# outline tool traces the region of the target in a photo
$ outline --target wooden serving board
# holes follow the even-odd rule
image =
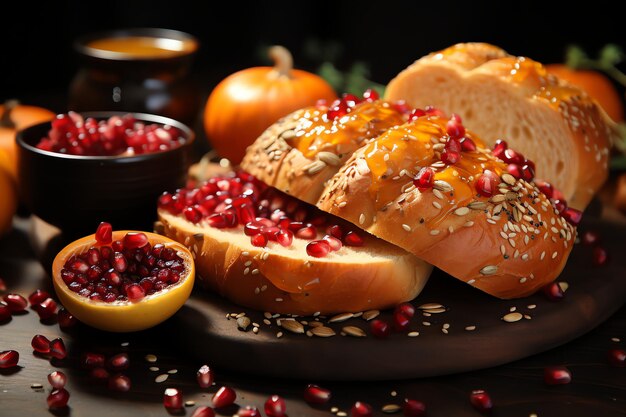
[[[579,230],[597,230],[613,260],[604,267],[593,267],[591,260],[592,247],[576,244],[565,269],[558,280],[569,285],[563,300],[550,302],[542,293],[516,300],[499,300],[472,288],[436,269],[423,292],[412,302],[416,307],[428,303],[444,305],[446,311],[426,316],[419,308],[411,323],[410,332],[418,332],[419,336],[409,337],[407,333],[393,333],[387,340],[376,339],[369,334],[369,323],[361,317],[337,323],[327,323],[329,319],[317,318],[336,331],[337,335],[326,338],[291,333],[277,325],[275,318],[267,326],[262,312],[251,311],[237,306],[216,295],[197,289],[182,309],[167,324],[176,335],[181,351],[226,370],[260,375],[311,380],[390,380],[443,375],[486,368],[514,361],[564,344],[590,331],[620,308],[626,301],[626,226],[613,220],[587,218]],[[33,233],[43,260],[62,241],[40,222],[34,222]],[[239,330],[235,319],[226,319],[229,313],[243,313],[259,326],[259,333]],[[364,329],[369,336],[360,338],[341,334],[343,326],[356,326]],[[502,318],[513,310],[526,317],[516,322],[506,322]],[[379,318],[391,320],[391,312],[385,311]],[[311,321],[312,317],[297,319]]]

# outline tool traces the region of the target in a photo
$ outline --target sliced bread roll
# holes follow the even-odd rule
[[[492,146],[497,139],[505,139],[509,145],[536,163],[537,177],[549,181],[562,191],[570,206],[583,210],[607,177],[610,144],[617,132],[614,124],[598,104],[583,91],[549,74],[541,64],[528,58],[511,56],[500,48],[484,43],[464,43],[420,58],[390,81],[384,94],[387,100],[406,100],[407,104],[415,107],[434,106],[460,115],[466,125]]]

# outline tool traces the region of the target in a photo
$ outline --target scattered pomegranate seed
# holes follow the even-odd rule
[[[341,240],[343,237],[343,229],[338,225],[332,225],[327,228],[326,233],[329,235]]]
[[[236,398],[236,394],[235,390],[231,388],[226,386],[222,386],[214,395],[212,398],[212,403],[214,408],[219,408],[231,405],[235,402]]]
[[[474,408],[478,411],[482,413],[490,412],[493,408],[493,404],[492,400],[490,396],[486,391],[482,390],[473,390],[470,395],[470,402]]]
[[[491,171],[485,170],[483,174],[479,175],[475,183],[475,188],[478,193],[482,196],[487,197],[491,197],[495,192],[499,183],[499,179],[497,175]]]
[[[426,414],[426,407],[424,403],[420,401],[411,399],[405,399],[402,407],[403,411],[403,415],[407,417],[424,417]]]
[[[57,303],[51,298],[46,298],[45,300],[38,304],[33,305],[32,307],[37,313],[42,320],[47,320],[55,316],[57,308]]]
[[[183,408],[183,397],[182,393],[179,389],[173,388],[167,388],[164,392],[163,399],[163,403],[164,407],[168,409],[177,410]]]
[[[130,378],[123,374],[119,374],[110,377],[108,383],[108,388],[111,390],[121,392],[128,392],[131,388],[131,382]]]
[[[343,241],[346,246],[357,246],[355,247],[363,246],[364,242],[363,238],[360,235],[353,231],[350,231],[346,233],[346,234]]]
[[[85,369],[92,369],[100,367],[104,367],[106,359],[104,355],[95,353],[87,352],[82,355],[80,362],[81,366]]]
[[[0,322],[4,322],[9,320],[12,316],[11,311],[7,303],[3,302],[5,301],[0,301]]]
[[[105,222],[101,222],[98,227],[95,234],[96,241],[101,244],[107,245],[112,243],[112,224]]]
[[[369,404],[362,402],[358,401],[352,406],[351,411],[351,417],[372,417],[373,415],[373,409]]]
[[[562,366],[557,366],[553,367],[548,367],[544,369],[544,380],[546,384],[551,385],[561,385],[570,383],[572,378],[571,373],[566,367]]]
[[[98,380],[102,381],[107,380],[110,378],[110,374],[105,368],[100,367],[96,368],[95,368],[90,371],[90,376],[95,379]]]
[[[4,369],[11,368],[17,366],[19,359],[19,353],[14,350],[9,350],[0,352],[0,369]]]
[[[597,246],[593,248],[592,262],[594,266],[600,267],[605,265],[608,263],[609,257],[607,250],[603,247],[601,246]]]
[[[407,104],[405,100],[398,100],[392,103],[392,107],[397,111],[403,114],[406,114],[411,112],[412,111],[411,107]]]
[[[600,243],[601,238],[599,233],[595,231],[586,231],[582,234],[581,241],[583,244],[591,246]]]
[[[396,331],[401,332],[407,330],[410,324],[410,317],[407,316],[396,310],[393,314],[393,321],[394,327]]]
[[[502,140],[497,140],[493,148],[492,153],[496,158],[502,159],[505,150],[508,149],[508,145],[506,141]]]
[[[508,164],[506,168],[507,172],[517,179],[521,179],[523,176],[522,170],[520,166],[515,164]]]
[[[213,384],[214,378],[213,371],[206,365],[201,366],[197,372],[197,382],[201,388],[210,388]]]
[[[608,353],[608,359],[609,363],[613,366],[620,367],[625,367],[626,365],[626,350],[620,349],[610,349]]]
[[[395,309],[395,312],[402,314],[410,318],[414,316],[415,312],[415,308],[412,304],[408,303],[402,303],[398,305],[397,305]]]
[[[446,125],[446,131],[449,136],[456,139],[459,139],[465,135],[465,129],[459,116],[453,113],[450,119]]]
[[[214,411],[211,407],[205,406],[201,406],[196,408],[193,412],[190,417],[215,417],[215,413]]]
[[[564,293],[561,288],[557,282],[552,282],[552,283],[545,285],[542,290],[547,299],[551,301],[559,301],[564,298]]]
[[[251,237],[251,242],[253,246],[259,247],[263,247],[267,246],[268,240],[267,236],[263,234],[258,234]]]
[[[35,305],[39,304],[48,298],[50,298],[50,294],[44,290],[38,289],[32,293],[28,296],[28,300],[31,306],[31,307]]]
[[[444,149],[441,154],[441,161],[447,165],[451,165],[455,164],[460,160],[461,156],[461,146],[458,140],[451,137],[446,143]]]
[[[50,343],[50,349],[49,354],[53,357],[57,359],[64,359],[67,355],[67,353],[65,345],[62,339],[58,338],[51,340]]]
[[[429,167],[425,167],[420,169],[420,170],[416,176],[413,181],[414,185],[421,191],[429,189],[433,187],[435,173],[433,169]]]
[[[325,404],[329,402],[332,396],[330,390],[326,389],[314,384],[308,384],[305,389],[304,394],[304,398],[306,402],[313,404]]]
[[[256,407],[252,406],[246,406],[239,409],[236,415],[238,417],[261,417],[261,413],[260,412]]]
[[[475,142],[471,139],[467,137],[465,137],[460,139],[460,142],[462,151],[468,152],[472,152],[476,151],[477,148]]]
[[[276,395],[272,395],[271,397],[266,400],[264,407],[265,412],[268,417],[286,417],[286,404],[284,400],[280,396]]]
[[[389,325],[386,321],[379,319],[374,319],[370,324],[370,331],[374,337],[382,339],[387,337],[391,334],[391,329]],[[407,320],[408,322],[408,317]]]
[[[61,409],[66,407],[69,400],[70,395],[68,391],[63,388],[59,389],[55,389],[48,395],[47,400],[48,407],[51,409]]]
[[[56,389],[60,389],[64,387],[67,381],[67,377],[63,372],[59,371],[54,371],[48,375],[48,380],[51,386]]]
[[[127,353],[121,353],[111,357],[107,362],[107,368],[113,371],[120,371],[128,369],[130,365],[130,361]]]
[[[34,351],[39,353],[46,354],[50,352],[50,340],[44,336],[42,335],[36,334],[31,341],[31,345]]]
[[[327,112],[327,119],[332,120],[345,116],[349,111],[349,107],[346,101],[338,99],[333,102],[330,106]]]
[[[337,238],[333,236],[327,235],[326,235],[321,239],[327,242],[328,242],[332,251],[338,251],[343,245],[340,239]]]
[[[374,101],[379,99],[379,95],[375,90],[371,89],[367,89],[363,94],[363,96],[364,100],[369,101]]]
[[[410,113],[409,117],[409,121],[414,121],[418,119],[418,118],[426,115],[427,114],[426,111],[425,111],[421,109],[415,109]]]
[[[147,245],[149,242],[147,235],[145,233],[137,232],[128,232],[124,237],[123,241],[125,248],[130,249],[130,250],[140,248]]]
[[[565,209],[564,209],[562,213],[561,213],[564,219],[574,226],[578,226],[582,218],[582,212],[573,208],[569,207]]]
[[[3,298],[4,302],[5,302],[12,313],[20,312],[25,311],[28,304],[26,299],[22,296],[18,294],[6,294]]]
[[[321,257],[325,257],[332,250],[328,242],[324,240],[314,240],[307,244],[306,251],[309,256],[320,258]]]

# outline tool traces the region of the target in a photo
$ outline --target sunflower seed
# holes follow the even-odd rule
[[[332,166],[337,166],[339,165],[341,161],[339,157],[333,153],[324,151],[317,153],[317,155],[318,159],[322,161],[326,164]]]
[[[509,185],[515,185],[516,180],[515,179],[511,174],[505,173],[501,177],[503,181]]]
[[[467,207],[458,207],[454,212],[455,214],[459,216],[463,216],[469,213],[470,211],[471,210]]]
[[[433,188],[437,189],[440,191],[445,192],[449,192],[453,190],[453,188],[448,182],[441,180],[435,180],[433,186]]]
[[[523,315],[521,313],[517,312],[511,312],[513,313],[509,313],[502,317],[502,320],[509,323],[516,322],[522,319],[523,317]]]
[[[336,334],[334,330],[328,327],[324,326],[318,326],[320,327],[315,327],[310,330],[313,335],[320,337],[328,337],[335,336]]]
[[[342,328],[342,331],[351,336],[356,337],[366,337],[366,333],[361,328],[354,326],[346,326]]]
[[[316,160],[303,168],[309,175],[313,175],[319,172],[325,168],[326,167],[326,163],[320,160]]]
[[[498,267],[494,265],[487,265],[480,270],[480,273],[483,275],[492,275],[496,273],[498,269]]]
[[[426,312],[432,314],[434,314],[446,312],[446,309],[444,308],[435,308],[433,309],[429,309],[423,310]]]
[[[330,318],[328,321],[332,323],[335,322],[342,322],[347,320],[353,317],[354,316],[353,313],[341,313]]]
[[[149,362],[153,363],[157,361],[157,357],[156,356],[152,354],[149,354],[145,356],[145,360],[148,362]]]
[[[161,383],[166,381],[169,377],[169,375],[167,374],[160,374],[162,375],[158,375],[155,379],[156,384],[157,383]]]
[[[363,318],[368,321],[373,319],[380,315],[380,311],[378,310],[370,310],[363,313]]]
[[[382,412],[389,414],[393,414],[398,412],[402,409],[401,408],[399,405],[395,404],[386,404],[381,408]]]
[[[487,204],[485,202],[481,201],[474,201],[474,202],[469,203],[467,207],[473,210],[484,210],[487,206]]]
[[[423,310],[427,310],[434,309],[443,308],[444,306],[438,303],[427,303],[416,307],[419,309]]]
[[[304,333],[304,328],[302,324],[295,320],[282,320],[280,324],[280,326],[289,331],[293,333],[301,334]]]

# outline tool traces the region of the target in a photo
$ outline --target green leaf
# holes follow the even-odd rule
[[[574,69],[578,69],[585,68],[589,60],[587,55],[583,49],[577,45],[569,45],[566,50],[565,55],[565,64],[569,67]]]
[[[340,71],[330,62],[322,63],[317,72],[324,80],[330,84],[337,93],[341,93],[344,89],[344,85],[345,79],[344,74]]]
[[[614,44],[608,44],[603,47],[599,54],[598,64],[600,68],[606,69],[618,65],[624,58],[624,53],[618,45]]]

